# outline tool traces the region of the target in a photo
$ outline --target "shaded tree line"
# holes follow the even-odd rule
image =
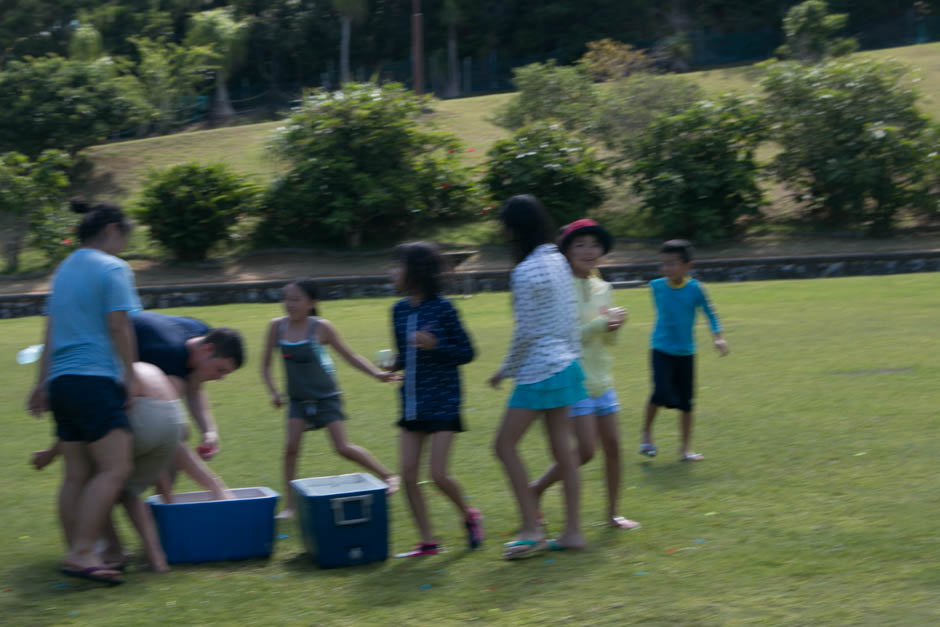
[[[189,22],[194,13],[227,7],[246,30],[242,61],[225,76],[229,85],[267,85],[276,90],[299,84],[319,84],[323,73],[340,74],[340,47],[345,35],[349,45],[349,66],[369,76],[391,62],[406,63],[409,55],[411,1],[399,0],[6,0],[0,13],[0,58],[4,63],[17,58],[67,53],[72,31],[80,25],[91,24],[101,35],[103,48],[109,55],[139,62],[141,54],[136,38],[183,45],[190,31]],[[451,84],[458,70],[454,57],[529,59],[556,58],[562,65],[583,56],[588,42],[609,38],[645,47],[682,45],[682,35],[769,31],[782,41],[783,17],[795,0],[497,0],[427,0],[422,4],[425,17],[425,47],[431,71],[448,76]],[[848,15],[844,30],[850,36],[871,24],[904,17],[940,14],[940,0],[885,2],[878,0],[832,0],[830,10]]]

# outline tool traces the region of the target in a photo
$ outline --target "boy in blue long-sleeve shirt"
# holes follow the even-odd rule
[[[656,313],[656,321],[651,338],[651,363],[653,379],[653,392],[648,402],[639,453],[652,457],[657,454],[657,447],[652,443],[651,430],[654,419],[660,407],[674,408],[680,410],[681,461],[699,461],[705,458],[690,449],[693,416],[692,407],[694,391],[694,357],[695,353],[694,330],[697,311],[700,307],[705,314],[714,337],[714,345],[723,357],[730,349],[722,335],[720,322],[702,284],[689,276],[693,263],[693,247],[687,240],[671,240],[664,243],[660,249],[662,271],[665,277],[650,282]]]

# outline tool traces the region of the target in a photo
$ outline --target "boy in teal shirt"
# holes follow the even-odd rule
[[[693,246],[686,240],[671,240],[664,243],[660,249],[662,271],[665,277],[650,282],[656,313],[656,321],[651,339],[651,363],[654,389],[647,406],[639,452],[650,457],[657,455],[657,447],[652,443],[651,430],[654,419],[660,407],[675,408],[681,412],[681,461],[701,461],[704,455],[693,452],[690,447],[693,414],[692,409],[694,390],[694,327],[697,311],[700,307],[705,314],[714,337],[714,345],[723,357],[730,349],[722,335],[720,322],[702,284],[688,275],[692,268]]]

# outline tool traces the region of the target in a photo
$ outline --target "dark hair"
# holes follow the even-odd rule
[[[293,281],[285,286],[285,288],[292,285],[296,286],[306,294],[308,298],[315,301],[319,300],[319,288],[317,283],[314,279],[308,278],[301,278]],[[315,305],[310,308],[309,315],[317,316],[318,314],[316,305]]]
[[[664,242],[659,250],[659,254],[678,254],[684,263],[688,263],[692,261],[694,257],[694,249],[692,245],[689,241],[681,239],[675,239]]]
[[[537,246],[553,241],[553,227],[550,219],[542,204],[533,195],[527,194],[512,196],[500,208],[499,219],[512,236],[511,243],[516,263],[522,262]]]
[[[244,350],[243,339],[241,333],[233,328],[225,327],[218,327],[210,330],[202,339],[202,344],[211,344],[213,348],[212,356],[220,358],[231,359],[234,363],[236,370],[242,366],[244,359]]]
[[[122,233],[127,234],[133,229],[133,223],[118,206],[106,203],[97,204],[93,206],[83,199],[70,199],[70,205],[73,212],[84,215],[78,227],[78,238],[83,243],[95,238],[110,224],[118,224]]]
[[[441,275],[447,269],[445,260],[436,244],[419,241],[401,244],[395,248],[395,259],[403,266],[404,276],[403,280],[404,290],[409,293],[419,293],[426,298],[438,297],[442,289]]]

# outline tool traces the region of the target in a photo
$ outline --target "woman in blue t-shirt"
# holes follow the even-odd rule
[[[29,410],[38,417],[43,411],[52,410],[67,469],[59,493],[59,513],[69,550],[61,568],[65,574],[108,583],[119,583],[118,572],[106,567],[95,551],[96,540],[101,536],[112,507],[131,469],[132,435],[125,410],[129,395],[136,387],[132,365],[134,361],[134,337],[128,314],[141,308],[129,265],[116,256],[126,245],[133,225],[119,208],[109,205],[90,206],[73,202],[73,210],[86,214],[77,229],[82,246],[65,259],[55,272],[48,304],[43,354],[36,384],[28,400]]]

